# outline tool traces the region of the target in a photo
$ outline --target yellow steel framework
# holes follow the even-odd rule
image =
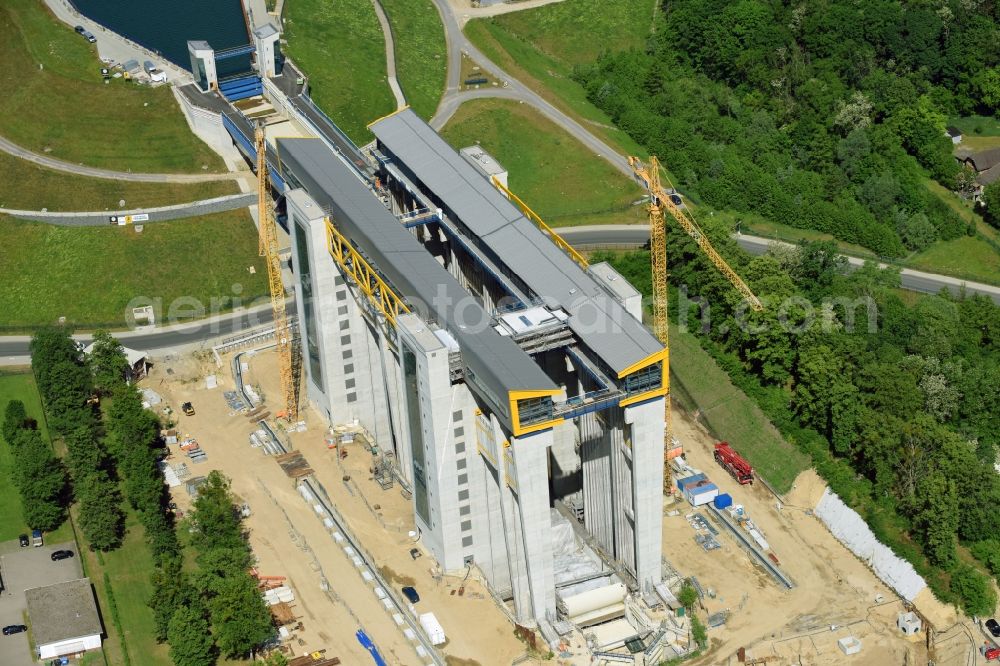
[[[511,200],[515,203],[526,217],[533,222],[561,249],[575,262],[585,269],[589,266],[587,260],[549,226],[524,202],[519,197],[513,193],[494,176],[492,176],[491,180],[495,186]]]
[[[652,208],[657,208],[661,220],[664,209],[673,217],[687,234],[696,241],[699,247],[720,272],[726,277],[748,302],[754,311],[762,311],[764,306],[742,279],[715,250],[707,236],[699,227],[688,209],[683,210],[673,203],[669,195],[661,186],[659,177],[660,165],[655,156],[650,158],[650,167],[645,167],[636,157],[629,157],[629,161],[637,178],[645,184],[651,195],[651,216],[650,220],[652,225]],[[651,238],[655,238],[655,231],[651,230]],[[663,245],[665,249],[665,235],[663,235]],[[665,257],[663,270],[665,274]]]
[[[395,327],[397,316],[411,311],[404,302],[381,277],[378,273],[335,226],[328,217],[326,223],[329,253],[345,274],[354,280],[376,310],[383,314],[389,323]]]
[[[695,240],[699,247],[716,267],[744,297],[754,311],[761,311],[764,306],[742,279],[715,250],[707,236],[699,227],[688,209],[683,210],[675,204],[660,182],[660,163],[653,155],[647,168],[638,158],[629,156],[628,160],[636,176],[650,192],[650,203],[648,207],[650,230],[650,247],[653,290],[653,332],[664,345],[663,369],[665,392],[665,434],[664,484],[665,492],[670,490],[670,477],[666,454],[673,445],[673,436],[669,387],[669,357],[668,306],[665,211]]]
[[[269,287],[274,317],[275,336],[279,358],[279,367],[281,384],[285,405],[284,416],[290,421],[298,419],[298,409],[292,353],[292,338],[286,311],[284,286],[282,282],[277,228],[270,202],[268,182],[268,169],[266,159],[266,138],[263,123],[258,123],[255,133],[255,144],[257,155],[259,249],[267,264]]]

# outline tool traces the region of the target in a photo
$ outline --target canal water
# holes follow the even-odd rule
[[[187,40],[205,40],[217,51],[230,47],[243,45],[250,42],[240,0],[118,0],[71,0],[79,12],[154,52],[161,54],[166,59],[187,70],[191,67],[187,47]],[[249,56],[218,61],[218,72],[220,77],[249,69]]]

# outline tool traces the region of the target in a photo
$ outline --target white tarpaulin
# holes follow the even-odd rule
[[[910,563],[895,555],[891,549],[879,542],[863,519],[837,496],[828,487],[815,508],[815,513],[837,539],[845,545],[856,555],[869,564],[878,578],[911,603],[926,586],[924,579],[918,574]]]

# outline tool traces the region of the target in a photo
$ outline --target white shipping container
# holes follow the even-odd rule
[[[446,640],[445,632],[440,623],[432,612],[428,612],[419,616],[419,620],[422,627],[433,645],[438,645],[443,644]]]
[[[719,493],[718,488],[713,485],[709,486],[701,486],[690,490],[685,490],[684,494],[687,500],[694,506],[700,506],[712,502]]]

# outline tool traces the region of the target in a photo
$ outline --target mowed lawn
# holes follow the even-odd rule
[[[433,115],[446,87],[447,58],[444,31],[440,16],[431,0],[380,0],[391,25],[394,39],[397,78],[408,103],[416,113],[428,121]]]
[[[976,237],[963,236],[957,239],[949,241],[938,241],[906,261],[906,265],[911,268],[953,276],[962,279],[1000,285],[1000,254],[986,240]]]
[[[623,131],[614,126],[607,115],[588,101],[585,89],[571,78],[575,65],[592,63],[604,49],[623,50],[642,47],[652,27],[655,0],[634,0],[627,2],[608,2],[604,0],[572,0],[486,19],[470,20],[464,28],[465,35],[496,64],[583,124],[593,133],[623,153],[645,156],[645,151]]]
[[[620,217],[620,222],[637,221],[634,209],[642,212],[642,206],[630,206],[644,194],[639,187],[605,161],[587,149],[584,145],[529,106],[509,100],[471,100],[463,104],[442,131],[442,136],[456,149],[478,143],[508,170],[510,188],[545,220],[555,225],[570,225],[593,221],[614,222],[606,216]]]
[[[0,208],[23,210],[76,211],[115,210],[143,208],[189,202],[239,192],[234,181],[210,181],[190,184],[134,182],[85,177],[52,170],[0,152],[0,173],[5,174],[0,180]],[[122,199],[126,203],[122,206],[118,205]]]
[[[100,76],[100,64],[95,48],[73,32],[72,28],[56,20],[39,0],[5,0],[0,3],[0,79],[0,135],[30,150],[71,162],[125,171],[146,172],[181,172],[224,171],[224,161],[191,132],[169,88],[147,88],[117,79],[106,85]]]
[[[13,455],[10,445],[0,435],[0,541],[15,539],[18,535],[29,531],[23,517],[20,495],[13,481]],[[0,372],[0,419],[2,419],[9,402],[15,400],[22,401],[29,416],[37,420],[39,429],[47,440],[48,434],[42,414],[41,402],[33,375],[28,372],[12,374]]]
[[[356,142],[362,145],[371,139],[366,124],[396,109],[387,81],[384,37],[371,0],[289,0],[285,7],[285,37],[288,42],[285,51],[309,78],[310,94],[315,103]]]
[[[679,331],[673,324],[670,331],[670,364],[674,393],[684,395],[692,400],[702,419],[718,439],[728,441],[751,462],[757,473],[765,479],[781,494],[790,490],[795,477],[811,465],[808,457],[785,440],[757,405],[737,387],[732,384],[728,376],[699,344],[692,333]]]
[[[156,644],[154,616],[147,603],[154,592],[150,579],[153,569],[152,555],[145,541],[144,530],[134,511],[128,510],[126,522],[126,536],[121,547],[108,553],[85,552],[84,564],[96,590],[108,638],[104,642],[104,650],[109,666],[124,666],[127,662],[134,666],[171,666],[168,644]],[[113,621],[108,587],[105,582],[110,582],[110,588],[121,625],[121,633]],[[126,662],[123,655],[122,634],[130,661]]]
[[[227,309],[235,297],[245,305],[266,293],[266,270],[258,254],[257,232],[247,210],[237,210],[198,218],[146,224],[141,234],[130,227],[67,228],[0,217],[0,236],[6,246],[18,249],[7,253],[0,265],[0,277],[8,287],[0,292],[0,328],[29,327],[56,321],[61,315],[77,327],[124,326],[128,306],[152,303],[158,311],[158,321],[163,323],[173,304],[177,318],[206,316],[190,306],[200,304],[207,310],[215,298],[219,309]]]

